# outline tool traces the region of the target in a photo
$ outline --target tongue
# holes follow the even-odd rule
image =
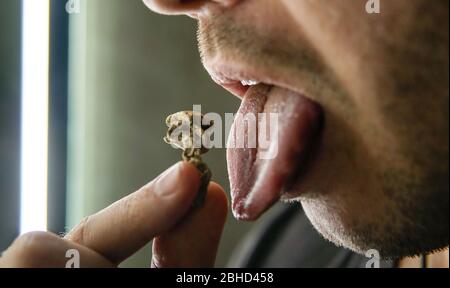
[[[230,132],[227,155],[228,169],[230,179],[233,213],[236,218],[242,220],[255,220],[267,209],[280,198],[281,194],[285,191],[306,163],[304,162],[311,147],[317,141],[321,125],[321,107],[298,93],[281,88],[258,85],[250,88],[246,94],[237,115],[244,115],[244,117],[236,117]],[[266,120],[275,118],[271,116],[277,115],[278,121],[278,129],[268,125],[255,126],[259,128],[256,132],[248,129],[249,125],[242,120],[252,118],[251,113],[260,123],[269,123],[261,120],[261,115],[266,115]],[[248,145],[249,133],[260,134],[263,127],[272,127],[266,138],[271,143],[263,148],[256,135],[257,148],[247,148],[252,146]],[[243,148],[237,143],[246,143]]]

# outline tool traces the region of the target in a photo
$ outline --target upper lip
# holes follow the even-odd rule
[[[249,63],[234,61],[224,61],[216,59],[213,63],[206,63],[205,66],[213,81],[241,99],[243,98],[248,87],[241,84],[241,81],[246,80],[251,80],[271,86],[276,86],[294,91],[294,92],[301,93],[303,92],[295,85],[288,80],[275,74],[267,67],[257,67]]]

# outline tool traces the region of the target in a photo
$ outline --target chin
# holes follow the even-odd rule
[[[449,205],[448,198],[449,194],[440,181],[448,181],[443,175],[439,176],[434,175],[434,185],[427,181],[420,183],[408,180],[408,184],[399,189],[397,185],[391,187],[390,178],[380,179],[380,184],[371,189],[366,187],[354,188],[350,190],[339,190],[339,185],[335,186],[337,190],[303,192],[301,196],[295,199],[301,202],[304,211],[317,231],[326,239],[337,245],[350,249],[360,254],[364,254],[371,249],[376,249],[382,258],[394,260],[438,251],[449,246],[449,224],[448,219]],[[398,183],[402,178],[395,178]]]

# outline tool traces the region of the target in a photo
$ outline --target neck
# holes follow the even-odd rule
[[[426,267],[423,268],[449,268],[449,252],[448,247],[443,251],[430,254],[420,257],[412,257],[404,258],[399,261],[399,268],[422,268],[423,264],[426,263]],[[425,262],[423,258],[423,257],[425,257]]]

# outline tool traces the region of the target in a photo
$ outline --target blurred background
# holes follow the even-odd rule
[[[214,84],[200,63],[196,40],[196,22],[190,18],[160,16],[149,12],[141,0],[0,0],[0,156],[0,251],[6,249],[19,234],[27,231],[47,229],[55,233],[67,232],[84,217],[96,212],[139,188],[175,162],[180,160],[180,154],[162,141],[166,128],[164,122],[167,115],[182,110],[191,109],[193,104],[202,104],[202,112],[235,113],[239,105],[239,100]],[[226,265],[232,252],[254,224],[238,222],[230,214],[221,243],[217,264],[218,268]],[[214,173],[213,180],[229,190],[224,149],[216,149],[204,157]],[[151,259],[151,247],[149,245],[120,266],[127,267],[148,267]]]

